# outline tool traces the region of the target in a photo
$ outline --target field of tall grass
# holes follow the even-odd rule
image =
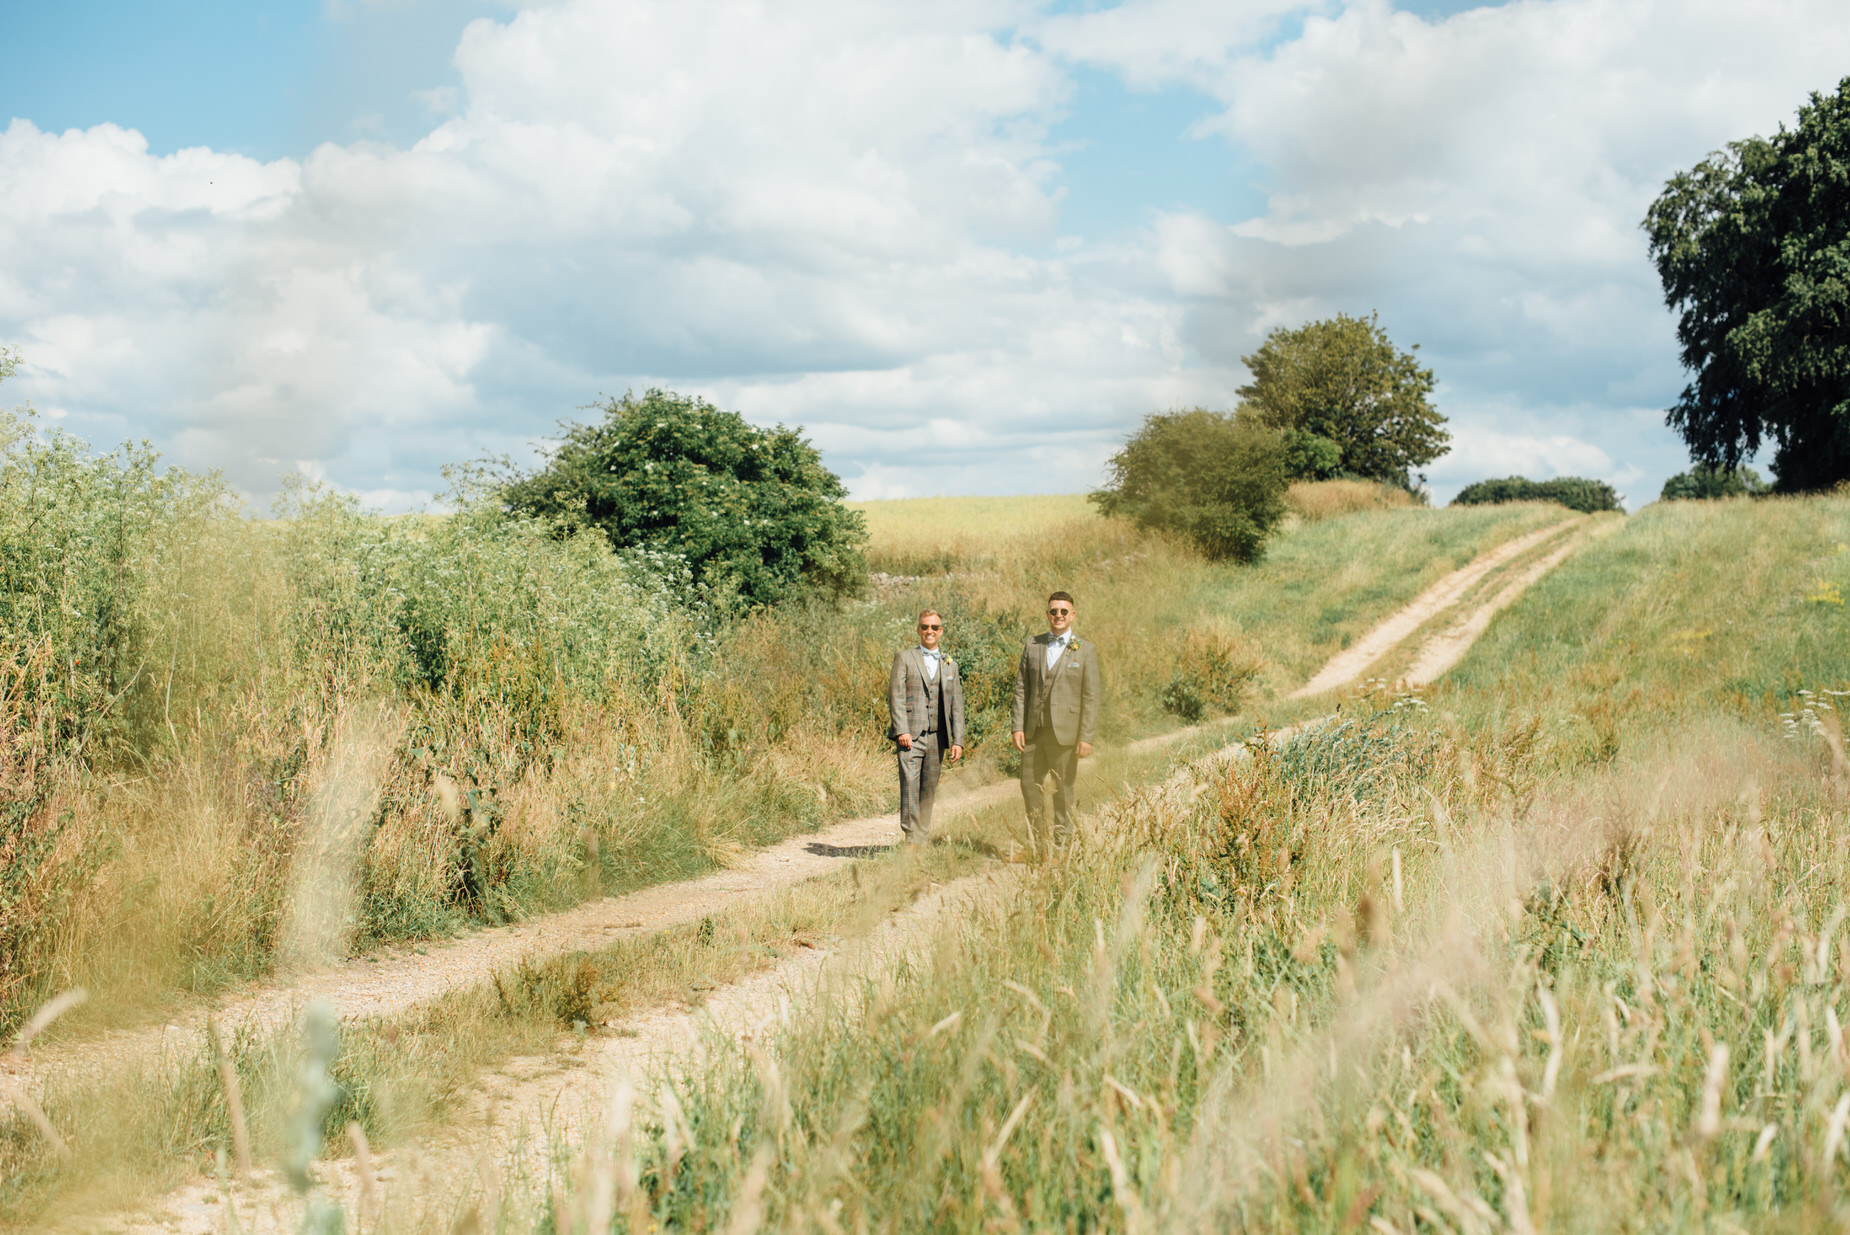
[[[1278,747],[1260,742],[1109,806],[1068,860],[1031,870],[1013,895],[946,929],[934,950],[879,982],[836,991],[778,1035],[667,1076],[622,1143],[558,1145],[550,1175],[511,1174],[498,1185],[500,1229],[555,1230],[589,1188],[615,1198],[615,1229],[1568,1231],[1838,1229],[1848,1218],[1842,1186],[1850,1140],[1850,894],[1850,772],[1838,712],[1850,684],[1844,593],[1850,574],[1850,499],[1655,505],[1591,544],[1499,618],[1457,672],[1423,698],[1375,689]],[[481,1194],[458,1185],[452,1212],[469,1213]]]
[[[800,601],[743,617],[703,611],[674,562],[622,553],[465,503],[455,515],[381,518],[336,495],[296,485],[269,518],[251,517],[214,478],[165,469],[145,448],[102,453],[13,416],[0,433],[0,1028],[12,1027],[53,992],[80,985],[96,995],[63,1031],[153,1014],[173,999],[349,952],[516,919],[592,896],[714,869],[747,849],[835,818],[888,809],[891,773],[882,734],[885,668],[922,604],[943,609],[969,686],[974,752],[965,780],[1012,772],[1005,717],[1020,639],[1040,626],[1041,599],[1056,586],[1081,595],[1080,628],[1106,652],[1110,742],[1218,715],[1255,714],[1273,689],[1457,562],[1548,515],[1518,507],[1329,519],[1288,532],[1254,571],[1211,566],[1183,547],[1095,517],[1078,498],[977,500],[961,523],[931,503],[873,507],[875,581],[863,598],[835,607]],[[334,857],[353,866],[352,912],[311,931],[294,920],[290,890]],[[362,784],[333,834],[323,805]],[[1319,612],[1308,627],[1296,606],[1314,594]],[[364,747],[361,766],[334,756]]]

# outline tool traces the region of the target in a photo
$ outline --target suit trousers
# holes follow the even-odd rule
[[[942,756],[938,733],[932,732],[914,736],[910,748],[896,748],[900,788],[900,825],[902,833],[907,839],[922,841],[929,837],[935,793],[940,780]]]
[[[1050,840],[1055,847],[1064,846],[1071,837],[1076,803],[1075,786],[1078,770],[1078,745],[1060,745],[1051,726],[1047,726],[1028,736],[1020,773],[1020,786],[1030,829],[1039,844]],[[1046,834],[1043,817],[1046,794],[1043,786],[1050,776],[1054,779],[1051,787],[1052,809],[1052,836]]]

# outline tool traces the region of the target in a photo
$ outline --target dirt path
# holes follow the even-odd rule
[[[353,1156],[324,1162],[317,1168],[323,1195],[360,1221],[351,1229],[456,1230],[459,1203],[483,1216],[476,1229],[495,1230],[496,1192],[512,1161],[521,1160],[532,1177],[547,1178],[554,1147],[582,1144],[607,1129],[615,1097],[628,1117],[655,1117],[674,1100],[660,1090],[662,1079],[697,1069],[714,1046],[768,1037],[798,1009],[928,950],[946,921],[1001,899],[1018,878],[1019,868],[1002,867],[945,884],[887,918],[869,935],[834,948],[807,951],[715,992],[699,1010],[649,1011],[627,1019],[614,1034],[581,1039],[571,1055],[511,1060],[483,1076],[472,1099],[430,1144],[377,1155],[364,1173]],[[88,1231],[209,1235],[227,1231],[279,1234],[301,1230],[305,1202],[288,1189],[276,1170],[264,1170],[229,1187],[205,1178],[169,1194],[145,1215],[82,1225]]]
[[[1455,623],[1427,640],[1421,647],[1403,679],[1408,686],[1423,686],[1434,682],[1458,663],[1487,628],[1496,614],[1516,601],[1532,584],[1551,571],[1590,539],[1615,530],[1621,524],[1612,520],[1577,529],[1563,544],[1518,570],[1506,585]]]
[[[31,1092],[46,1073],[91,1068],[193,1048],[202,1040],[209,1012],[227,1027],[246,1026],[262,1031],[285,1027],[312,999],[325,998],[342,1018],[392,1016],[446,993],[480,984],[526,959],[538,960],[683,925],[837,869],[848,859],[876,855],[899,841],[896,813],[844,821],[749,854],[737,866],[702,877],[600,899],[513,926],[486,929],[454,940],[386,949],[339,965],[275,980],[247,993],[201,1005],[160,1025],[108,1033],[98,1038],[35,1047],[27,1060],[0,1054],[0,1070]],[[1493,571],[1579,523],[1569,520],[1506,542],[1442,579],[1332,660],[1292,699],[1326,691],[1355,677]],[[1572,541],[1526,569],[1490,603],[1422,648],[1414,670],[1420,683],[1434,679],[1463,655],[1493,615],[1574,548]],[[999,782],[943,798],[940,809],[955,815],[1006,800],[1016,792],[1014,782]],[[1197,727],[1132,743],[1133,752],[1165,745],[1200,731]]]
[[[1385,654],[1402,644],[1409,636],[1457,602],[1486,576],[1581,523],[1577,518],[1569,518],[1499,545],[1433,584],[1402,609],[1394,613],[1333,658],[1305,685],[1287,697],[1295,700],[1323,694],[1353,682]]]
[[[110,1032],[99,1038],[35,1047],[26,1061],[0,1054],[0,1069],[31,1090],[39,1077],[54,1071],[82,1070],[196,1048],[205,1033],[208,1012],[224,1026],[272,1030],[288,1025],[311,1000],[325,998],[341,1018],[391,1016],[447,993],[479,985],[526,959],[543,959],[689,923],[840,868],[848,860],[880,854],[899,842],[897,813],[844,821],[749,854],[735,867],[695,879],[653,886],[625,895],[603,898],[520,924],[486,929],[449,941],[387,949],[334,966],[294,976],[144,1029]],[[1004,800],[1017,789],[1011,781],[975,788],[941,801],[940,811],[958,814]]]

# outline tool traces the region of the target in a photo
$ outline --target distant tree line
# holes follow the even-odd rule
[[[1464,487],[1453,499],[1453,505],[1482,505],[1532,501],[1552,502],[1583,513],[1595,513],[1622,510],[1621,496],[1609,483],[1578,477],[1559,477],[1544,481],[1533,481],[1516,476],[1482,481]]]

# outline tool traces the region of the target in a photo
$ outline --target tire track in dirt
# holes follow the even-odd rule
[[[211,1016],[226,1030],[273,1032],[292,1024],[311,1001],[324,998],[341,1019],[396,1016],[446,994],[484,984],[526,960],[536,962],[700,921],[704,917],[772,897],[775,893],[841,868],[845,861],[876,856],[900,845],[897,812],[843,821],[745,854],[733,867],[693,879],[650,886],[627,894],[601,898],[514,925],[486,928],[452,940],[395,946],[325,968],[279,978],[238,996],[203,1003],[157,1025],[106,1032],[96,1037],[36,1046],[24,1057],[0,1052],[0,1079],[36,1094],[45,1075],[94,1071],[138,1061],[151,1061],[198,1049]],[[973,812],[1010,799],[1019,789],[1012,779],[974,787],[939,799],[940,818]],[[1132,753],[1154,749],[1200,733],[1197,727],[1132,742]],[[0,1083],[0,1113],[13,1105],[6,1086]]]
[[[601,898],[515,925],[487,928],[453,940],[391,948],[325,968],[282,978],[239,996],[209,1003],[154,1026],[108,1032],[96,1038],[34,1047],[26,1059],[0,1055],[0,1069],[15,1083],[34,1089],[38,1078],[53,1071],[81,1071],[195,1049],[203,1039],[209,1014],[227,1029],[274,1031],[292,1023],[311,1000],[326,999],[341,1018],[390,1017],[453,991],[481,985],[525,960],[540,960],[694,922],[840,868],[846,860],[877,855],[899,842],[897,813],[844,821],[744,855],[735,866],[690,880],[651,886],[628,894]],[[1016,789],[1013,781],[976,787],[941,802],[940,811],[961,814],[1004,800]]]
[[[1562,545],[1518,570],[1510,581],[1491,597],[1449,627],[1430,638],[1422,645],[1402,680],[1409,686],[1428,686],[1457,664],[1481,636],[1498,613],[1512,604],[1533,584],[1554,569],[1590,540],[1616,529],[1620,524],[1616,519],[1579,530]]]
[[[519,1166],[532,1178],[548,1178],[555,1148],[613,1141],[608,1126],[614,1104],[637,1103],[636,1118],[662,1118],[664,1085],[701,1068],[716,1050],[767,1039],[796,1015],[834,997],[854,998],[854,984],[877,979],[904,960],[922,960],[942,937],[943,926],[1000,904],[1021,877],[1021,867],[1004,865],[946,883],[887,916],[869,935],[827,948],[807,950],[714,991],[699,1009],[651,1009],[627,1016],[612,1032],[583,1039],[569,1057],[511,1059],[479,1076],[472,1096],[429,1142],[373,1155],[364,1167],[353,1155],[317,1164],[318,1193],[357,1220],[354,1229],[495,1229],[498,1182]],[[199,1178],[132,1216],[86,1221],[77,1229],[135,1235],[213,1235],[233,1230],[251,1235],[278,1235],[301,1230],[307,1199],[291,1191],[278,1169],[264,1168],[237,1182]],[[1183,806],[1211,781],[1219,766],[1250,757],[1244,744],[1235,744],[1180,767],[1151,792],[1173,794]],[[1317,721],[1284,727],[1268,736],[1278,746]],[[1080,820],[1082,830],[1096,836],[1104,821],[1096,811]]]
[[[429,1143],[374,1155],[364,1171],[354,1157],[325,1160],[317,1166],[319,1194],[362,1220],[354,1229],[456,1229],[458,1204],[467,1201],[484,1216],[475,1229],[497,1229],[488,1217],[497,1183],[516,1162],[535,1177],[546,1177],[553,1147],[594,1139],[609,1119],[614,1095],[631,1094],[647,1113],[661,1110],[661,1081],[703,1066],[713,1050],[768,1037],[802,1009],[888,971],[905,959],[921,959],[946,921],[1000,900],[1019,878],[1019,868],[1003,867],[946,883],[883,920],[869,935],[831,948],[810,950],[713,992],[699,1010],[649,1010],[625,1019],[614,1033],[584,1038],[568,1058],[511,1060],[482,1076],[472,1097]],[[139,1216],[87,1222],[80,1229],[152,1235],[156,1232],[204,1235],[231,1230],[279,1235],[300,1230],[307,1200],[291,1191],[277,1169],[263,1169],[236,1183],[202,1179],[173,1192]]]
[[[1331,659],[1310,681],[1287,697],[1294,700],[1321,695],[1353,682],[1378,660],[1398,646],[1421,627],[1456,603],[1486,576],[1581,523],[1576,516],[1531,532],[1495,547],[1430,586],[1406,606],[1391,615]]]

